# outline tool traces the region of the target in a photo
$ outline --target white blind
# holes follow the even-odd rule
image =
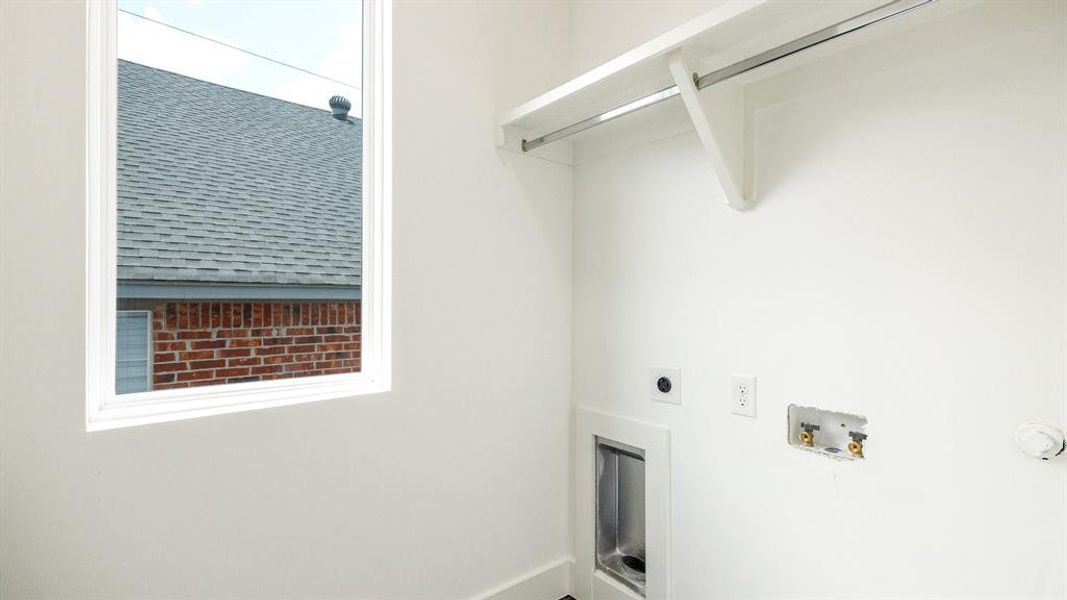
[[[149,311],[117,311],[116,366],[116,392],[120,394],[146,391],[151,388],[150,382]]]

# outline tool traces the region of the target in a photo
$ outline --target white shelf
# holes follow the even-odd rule
[[[504,113],[499,120],[504,135],[501,144],[518,149],[520,139],[550,132],[674,84],[668,65],[669,57],[673,52],[683,49],[697,60],[699,68],[708,70],[724,65],[873,8],[887,0],[859,0],[846,2],[822,0],[799,2],[792,0],[736,0],[724,4]]]
[[[887,4],[888,0],[731,0],[577,77],[506,112],[500,118],[498,145],[521,152],[522,141],[550,133],[677,84],[680,98],[664,101],[664,106],[644,111],[650,118],[684,110],[708,152],[709,164],[721,185],[726,202],[736,210],[748,207],[746,186],[747,150],[745,136],[745,85],[825,54],[825,50],[813,49],[699,92],[693,85],[692,74],[710,72]],[[616,121],[625,125],[590,130],[534,149],[529,155],[573,163],[573,144],[600,139],[607,130],[636,126],[638,117],[628,115]],[[961,5],[953,0],[944,0],[924,6],[910,14],[926,13],[930,17],[943,11],[930,9],[934,6]],[[900,17],[898,25],[879,25],[883,32],[906,27],[913,17]],[[827,45],[842,49],[858,42],[841,39]]]
[[[666,56],[673,50],[687,44],[695,44],[720,29],[727,23],[768,4],[768,0],[747,0],[723,5],[611,60],[505,113],[500,121],[502,126],[513,126],[523,129],[533,129],[566,125],[570,122],[635,98],[634,90],[647,93],[671,84],[672,80],[667,70]]]

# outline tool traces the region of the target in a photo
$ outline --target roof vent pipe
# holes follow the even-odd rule
[[[351,101],[340,95],[329,98],[329,105],[332,111],[333,118],[343,121],[348,121],[348,114],[351,108]]]

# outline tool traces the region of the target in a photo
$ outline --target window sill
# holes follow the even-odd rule
[[[385,378],[373,377],[366,373],[329,375],[279,381],[253,382],[126,394],[112,397],[95,409],[87,413],[86,431],[100,431],[203,417],[327,400],[378,394],[390,391],[391,386]]]

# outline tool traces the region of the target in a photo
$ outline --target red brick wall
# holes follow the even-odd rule
[[[294,303],[276,303],[160,302],[153,306],[153,389],[162,389],[354,372],[360,371],[361,318],[359,302]]]

